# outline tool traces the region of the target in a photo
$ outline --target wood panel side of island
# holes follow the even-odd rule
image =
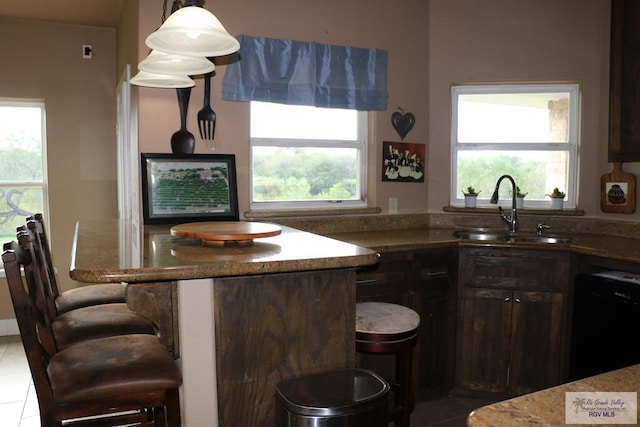
[[[214,285],[214,300],[219,426],[273,426],[275,422],[275,385],[285,379],[321,372],[354,368],[355,357],[355,269],[342,269],[216,279]]]

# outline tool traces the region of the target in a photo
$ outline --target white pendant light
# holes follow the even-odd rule
[[[155,50],[152,50],[148,56],[138,64],[139,70],[157,74],[197,75],[205,74],[214,70],[215,66],[211,61],[204,57],[188,56],[166,53]]]
[[[186,75],[153,74],[145,71],[141,71],[131,79],[129,83],[140,86],[159,88],[186,88],[195,86],[195,82]]]
[[[159,29],[149,35],[145,41],[146,45],[152,49],[168,53],[191,56],[211,57],[227,55],[236,52],[239,48],[239,41],[229,34],[217,18],[210,12],[202,7],[194,6],[188,6],[177,10],[169,16]]]

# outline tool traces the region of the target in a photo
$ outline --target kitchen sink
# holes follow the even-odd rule
[[[458,230],[453,233],[454,237],[464,240],[468,240],[488,242],[517,243],[529,243],[552,244],[566,244],[571,243],[571,240],[567,238],[554,235],[541,235],[533,233],[522,233],[518,232],[514,233],[507,231],[468,230]]]

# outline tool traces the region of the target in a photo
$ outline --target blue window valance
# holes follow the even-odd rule
[[[388,51],[369,48],[357,48],[314,43],[243,36],[239,37],[240,43],[239,60],[228,65],[222,84],[222,99],[233,101],[262,101],[298,105],[310,105],[319,107],[364,110],[386,110],[388,98],[387,89],[387,69]]]

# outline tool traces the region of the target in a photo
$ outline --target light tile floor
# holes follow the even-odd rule
[[[32,383],[31,376],[22,344],[19,336],[0,336],[0,418],[3,427],[39,427],[40,423],[37,399]]]

